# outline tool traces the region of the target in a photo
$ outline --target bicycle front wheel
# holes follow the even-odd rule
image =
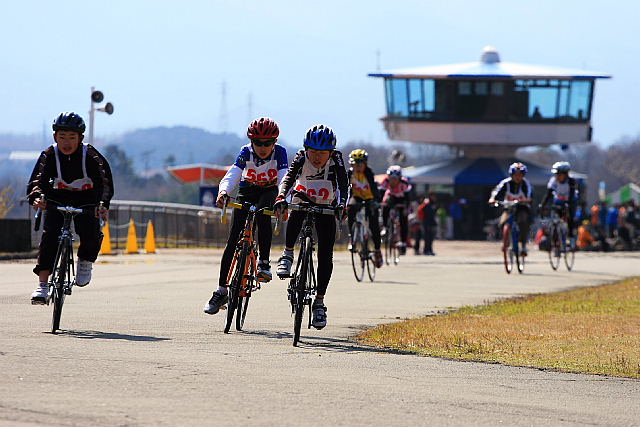
[[[549,259],[551,267],[554,271],[558,269],[560,261],[561,254],[561,250],[559,237],[557,227],[553,227],[551,234],[551,245],[549,253]]]
[[[246,262],[247,262],[248,248],[244,243],[240,252],[241,253],[236,252],[237,259],[235,271],[229,287],[229,289],[226,324],[225,323],[224,333],[228,333],[233,322],[234,316],[240,302],[240,292],[242,288],[242,284],[244,277]]]
[[[60,323],[63,305],[65,298],[64,288],[68,267],[68,248],[64,241],[61,244],[54,264],[52,280],[53,284],[52,294],[51,298],[52,298],[53,309],[51,331],[54,335],[60,328]]]
[[[565,242],[564,259],[564,261],[568,271],[571,271],[574,265],[575,257],[575,248],[570,244],[567,245]]]
[[[311,237],[306,237],[303,242],[303,245],[300,252],[302,259],[299,273],[296,277],[295,289],[294,320],[294,327],[293,346],[297,346],[299,342],[307,295],[307,289],[308,271],[310,267],[311,248]]]
[[[372,243],[370,238],[365,238],[364,245],[366,253],[366,264],[368,276],[371,282],[375,281],[376,272],[375,259],[373,256],[374,251],[371,250]]]
[[[509,224],[505,224],[503,227],[503,245],[502,249],[503,253],[503,258],[505,270],[509,275],[513,269],[513,261],[514,255],[513,251],[511,247],[511,228]]]
[[[242,286],[239,294],[236,318],[236,330],[241,331],[243,327],[251,295],[254,282],[256,279],[256,269],[255,256],[252,255],[250,258],[247,273],[244,280],[242,282]]]
[[[352,266],[355,277],[358,282],[362,281],[364,277],[364,272],[365,268],[363,256],[363,251],[365,251],[364,242],[364,236],[362,224],[355,222],[353,223],[351,233],[351,241],[352,245],[351,256]]]

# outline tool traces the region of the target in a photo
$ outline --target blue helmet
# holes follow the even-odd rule
[[[509,175],[513,175],[516,171],[520,171],[523,175],[526,175],[527,171],[528,171],[527,166],[520,162],[516,162],[512,164],[511,164],[509,168]]]
[[[331,150],[335,149],[337,140],[333,130],[327,126],[323,125],[316,125],[308,130],[303,141],[304,147],[319,150]]]
[[[63,112],[55,119],[52,125],[53,131],[73,131],[82,134],[85,132],[86,126],[84,120],[77,114],[73,112]]]

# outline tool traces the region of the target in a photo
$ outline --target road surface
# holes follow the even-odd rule
[[[337,253],[333,279],[326,297],[329,325],[323,331],[304,330],[300,348],[292,348],[290,308],[286,299],[286,283],[276,279],[254,295],[243,332],[222,333],[224,315],[209,316],[201,312],[214,286],[221,251],[217,250],[164,250],[160,254],[105,256],[95,265],[93,282],[85,288],[76,288],[65,304],[60,335],[49,334],[51,307],[29,305],[29,295],[36,282],[30,261],[0,262],[0,425],[373,425],[640,425],[640,381],[598,376],[579,375],[415,356],[363,347],[350,339],[364,327],[520,294],[552,291],[604,283],[640,273],[640,253],[578,254],[574,272],[552,271],[542,253],[533,252],[524,275],[506,275],[501,264],[498,243],[436,242],[437,257],[405,256],[399,266],[382,268],[375,283],[355,283],[347,252]]]

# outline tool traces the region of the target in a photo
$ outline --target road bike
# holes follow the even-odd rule
[[[303,193],[293,192],[303,202],[296,204],[292,203],[288,205],[289,209],[304,212],[303,224],[299,238],[300,244],[296,267],[293,274],[289,276],[291,278],[288,287],[288,296],[291,306],[294,323],[293,345],[297,346],[299,341],[305,308],[308,308],[308,323],[307,328],[311,329],[312,315],[312,299],[317,290],[317,285],[313,259],[313,253],[315,249],[315,240],[313,234],[315,227],[315,214],[335,215],[337,209],[324,205],[316,204]]]
[[[223,208],[221,216],[221,222],[226,223],[226,210],[227,206],[237,209],[248,211],[248,215],[240,238],[236,246],[231,266],[227,278],[229,285],[229,296],[226,309],[227,313],[224,332],[228,334],[235,316],[235,329],[241,331],[244,325],[249,303],[252,293],[260,289],[260,282],[258,278],[258,248],[254,237],[256,216],[260,214],[274,216],[274,212],[265,207],[259,208],[248,202],[234,202],[228,201]],[[279,234],[279,221],[277,220],[274,234]]]
[[[565,219],[566,213],[566,207],[553,205],[551,209],[550,217],[548,225],[548,236],[550,244],[549,259],[550,264],[553,270],[557,270],[559,266],[561,257],[563,257],[567,270],[571,271],[573,267],[575,259],[575,245],[570,242],[568,225]]]
[[[372,234],[369,226],[368,213],[372,209],[373,201],[367,199],[366,201],[358,202],[354,205],[350,206],[350,209],[357,209],[357,213],[351,228],[351,236],[350,240],[351,248],[351,261],[354,274],[357,281],[360,282],[364,279],[365,265],[370,281],[374,281],[376,273],[376,268],[374,256],[375,252],[372,248],[373,243],[371,238]]]
[[[523,273],[525,266],[526,253],[520,242],[520,229],[516,219],[516,210],[519,205],[519,201],[497,201],[494,205],[504,207],[508,213],[508,218],[503,227],[503,243],[502,247],[504,266],[507,273],[511,273],[515,264],[519,273]]]
[[[71,230],[71,223],[75,216],[81,214],[96,215],[96,205],[86,205],[77,208],[69,206],[57,206],[56,210],[60,212],[63,216],[63,223],[58,241],[58,245],[54,262],[49,281],[49,292],[46,301],[46,305],[53,304],[53,310],[51,331],[54,335],[60,328],[60,324],[62,311],[66,296],[72,295],[72,288],[76,285],[73,246],[74,239]],[[42,210],[37,210],[34,230],[39,231],[42,214]],[[100,228],[104,227],[104,222],[101,218],[100,223]]]
[[[389,211],[389,216],[386,224],[386,232],[384,236],[385,258],[386,265],[390,265],[391,261],[395,265],[399,264],[400,246],[403,242],[401,242],[401,229],[399,216],[400,214],[399,209],[405,208],[398,205],[395,205]]]

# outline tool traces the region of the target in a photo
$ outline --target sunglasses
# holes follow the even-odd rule
[[[255,146],[262,147],[268,147],[276,143],[276,139],[252,139],[251,141]]]

